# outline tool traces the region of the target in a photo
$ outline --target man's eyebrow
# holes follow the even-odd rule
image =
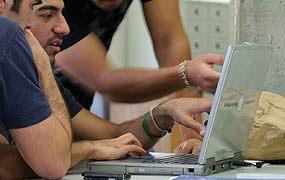
[[[54,11],[59,11],[59,8],[55,7],[56,6],[47,5],[45,6],[40,7],[37,11],[51,10]]]
[[[42,4],[42,0],[38,0],[38,1],[34,3],[32,3],[31,8],[32,6],[32,10],[34,6]]]

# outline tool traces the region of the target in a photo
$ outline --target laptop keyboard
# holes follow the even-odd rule
[[[173,155],[166,155],[162,157],[146,159],[143,159],[142,162],[149,163],[167,164],[198,164],[198,160],[199,156],[190,154],[177,154]]]

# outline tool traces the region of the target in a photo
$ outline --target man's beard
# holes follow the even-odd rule
[[[55,39],[59,39],[61,40],[63,39],[57,36],[54,37],[49,39],[48,38],[47,42],[43,47],[45,51],[48,55],[50,60],[51,65],[54,66],[55,62],[55,55],[59,52],[49,52],[48,49],[51,45],[51,44]]]
[[[55,54],[54,54],[50,56],[49,55],[51,66],[53,67],[55,64]]]

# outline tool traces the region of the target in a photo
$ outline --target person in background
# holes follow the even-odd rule
[[[89,110],[93,100],[93,95],[97,91],[104,95],[108,99],[116,102],[127,103],[133,103],[142,102],[155,99],[176,92],[170,98],[179,97],[199,97],[200,93],[193,93],[187,89],[195,90],[197,85],[206,91],[215,92],[216,87],[220,74],[212,69],[214,64],[223,65],[224,55],[208,54],[197,57],[191,60],[191,54],[189,42],[183,28],[179,14],[179,0],[139,0],[142,4],[144,15],[151,37],[154,50],[160,69],[156,70],[139,69],[131,68],[112,69],[108,67],[106,55],[112,41],[113,36],[124,17],[133,0],[89,0],[73,1],[65,0],[65,6],[64,15],[71,29],[71,33],[65,37],[61,47],[63,51],[57,54],[57,74],[64,86],[70,90],[80,104]],[[182,136],[183,141],[192,138],[201,138],[198,134],[188,129],[181,128]],[[185,73],[181,73],[183,68],[185,68]]]

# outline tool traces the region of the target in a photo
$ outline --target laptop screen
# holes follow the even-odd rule
[[[253,119],[254,118],[260,95],[260,94],[263,89],[266,76],[270,62],[272,51],[272,46],[268,45],[254,45],[248,44],[246,45],[233,45],[229,47],[216,92],[210,115],[207,129],[199,159],[199,164],[205,164],[207,159],[214,159],[216,161],[233,158],[236,153],[244,152],[246,147]]]

